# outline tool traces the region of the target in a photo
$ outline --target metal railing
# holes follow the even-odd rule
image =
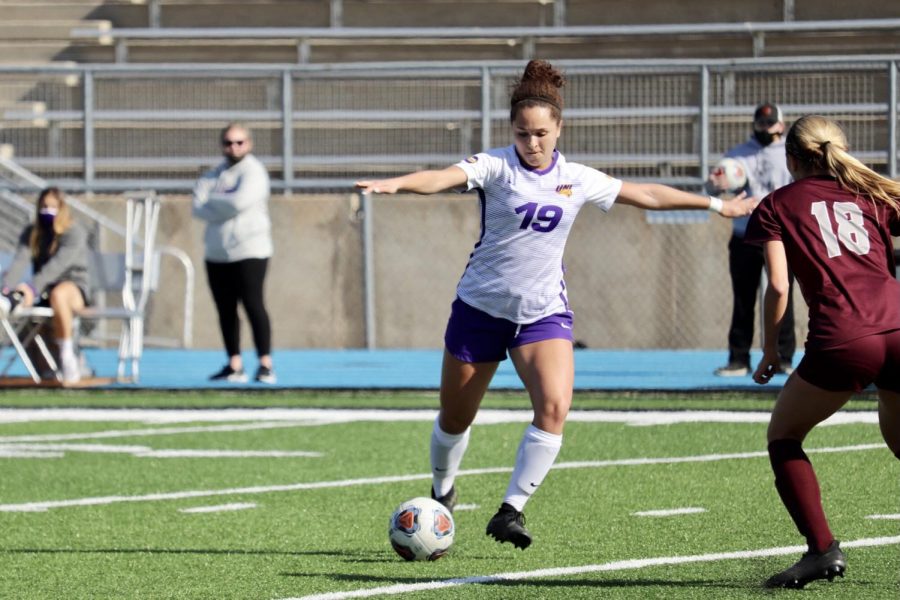
[[[360,177],[444,166],[482,149],[508,143],[507,85],[521,72],[521,61],[437,63],[301,65],[96,65],[28,67],[0,67],[0,81],[21,83],[24,97],[41,99],[40,115],[27,106],[0,107],[0,142],[12,147],[18,164],[73,191],[122,191],[143,187],[165,191],[191,189],[201,169],[216,163],[217,131],[226,121],[246,121],[256,133],[256,154],[271,171],[275,190],[347,189]],[[898,55],[755,60],[599,61],[557,61],[569,79],[563,151],[571,159],[635,180],[651,180],[687,187],[700,186],[711,163],[748,133],[748,119],[756,103],[765,99],[778,102],[789,119],[814,111],[848,122],[856,155],[891,176],[897,176]]]
[[[538,45],[569,44],[581,40],[594,43],[611,38],[636,43],[646,39],[679,37],[721,40],[748,39],[751,43],[751,56],[758,58],[766,54],[767,37],[775,35],[820,34],[869,35],[874,33],[900,35],[900,18],[874,19],[670,24],[530,27],[214,27],[172,27],[116,28],[100,31],[95,28],[74,28],[70,37],[77,39],[93,39],[105,44],[114,43],[116,63],[127,63],[129,59],[129,45],[136,42],[188,42],[193,45],[219,45],[224,41],[261,41],[296,45],[297,63],[310,63],[312,46],[323,44],[386,41],[392,44],[415,41],[474,42],[492,42],[518,48],[522,59],[534,58]]]

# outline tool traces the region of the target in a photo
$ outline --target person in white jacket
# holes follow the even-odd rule
[[[271,325],[264,301],[264,282],[269,258],[274,254],[269,213],[270,181],[265,167],[251,152],[253,146],[250,129],[240,124],[231,123],[222,130],[220,138],[224,160],[218,166],[204,174],[195,185],[192,204],[194,216],[206,222],[205,242],[205,261],[210,289],[218,312],[220,326],[229,362],[209,379],[236,382],[247,382],[240,350],[240,325],[237,304],[242,304],[250,324],[259,360],[255,381],[273,384],[276,380],[271,357]]]

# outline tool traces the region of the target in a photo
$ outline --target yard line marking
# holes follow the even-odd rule
[[[35,453],[34,457],[47,457],[58,458],[63,457],[65,452],[104,453],[130,454],[139,458],[284,458],[305,457],[318,458],[324,456],[322,452],[306,451],[259,450],[242,451],[238,450],[202,449],[167,449],[157,450],[144,446],[123,446],[95,444],[9,444],[1,443],[0,448],[0,456],[5,456],[4,452],[9,452],[11,457],[18,457],[21,453],[30,452]]]
[[[346,487],[427,480],[432,479],[432,473],[423,474],[401,475],[331,481],[327,481],[213,490],[195,490],[128,496],[111,496],[0,505],[0,512],[44,511],[54,508],[107,505],[115,503],[128,502],[159,501],[218,496],[256,494]],[[721,460],[768,457],[766,450],[742,453],[716,454],[680,457],[642,458],[571,462],[554,465],[552,469],[598,468],[620,466],[714,462]],[[861,444],[851,446],[805,449],[807,453],[821,453],[848,452],[883,449],[883,444]],[[512,471],[512,466],[461,470],[457,476],[508,473]]]
[[[433,421],[437,413],[437,409],[415,410],[263,408],[259,409],[90,409],[78,408],[56,409],[34,409],[0,408],[0,423],[13,423],[47,421],[88,422],[124,422],[165,423],[255,421],[293,421],[297,424],[315,425],[363,421],[398,422]],[[568,412],[567,420],[571,422],[606,422],[642,426],[704,422],[727,423],[767,423],[770,417],[770,411],[739,412],[729,411],[632,411],[588,410]],[[482,409],[476,417],[475,424],[491,424],[527,422],[533,420],[533,410],[519,410]],[[877,411],[840,411],[819,425],[834,425],[858,423],[878,423]]]
[[[39,434],[12,436],[0,436],[0,443],[35,442],[67,441],[74,440],[103,439],[125,437],[138,437],[162,435],[174,435],[190,433],[225,432],[246,431],[304,426],[309,426],[308,422],[292,421],[258,422],[240,424],[158,428],[125,430],[113,430],[96,432],[61,434]],[[90,419],[78,422],[93,421]]]
[[[593,573],[641,569],[649,567],[686,564],[727,560],[770,557],[806,552],[807,546],[787,546],[744,551],[725,552],[683,556],[668,556],[640,559],[622,560],[599,564],[570,567],[562,567],[442,580],[437,580],[408,584],[401,584],[339,592],[329,592],[298,597],[284,598],[279,600],[343,600],[351,598],[364,598],[383,595],[394,595],[422,591],[430,591],[476,584],[488,584],[506,581],[519,581],[550,577],[561,577]],[[876,547],[900,544],[900,536],[890,537],[867,538],[841,543],[841,548],[868,547]]]
[[[0,448],[0,458],[14,458],[18,459],[25,458],[39,458],[43,459],[52,458],[62,458],[66,455],[62,452],[53,452],[47,451],[45,452]]]
[[[632,513],[632,516],[664,517],[669,516],[673,516],[689,514],[694,514],[707,512],[707,509],[699,507],[684,507],[686,508],[639,511]]]
[[[866,517],[867,519],[880,520],[900,520],[900,514],[873,514],[875,515],[870,515]]]
[[[192,514],[197,513],[209,513],[231,511],[244,510],[258,507],[256,503],[232,503],[232,504],[198,507],[179,509],[179,512]]]

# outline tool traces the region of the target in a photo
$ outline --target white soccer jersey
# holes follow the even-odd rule
[[[562,258],[569,233],[578,212],[585,202],[593,203],[606,212],[611,208],[623,183],[587,166],[567,162],[561,153],[555,152],[552,164],[546,170],[536,170],[522,164],[513,145],[477,154],[457,164],[467,175],[467,190],[477,189],[481,202],[481,233],[457,289],[458,297],[468,304],[491,315],[522,324],[531,323],[553,314],[568,310]]]

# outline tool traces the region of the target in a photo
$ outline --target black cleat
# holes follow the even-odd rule
[[[441,497],[437,497],[433,488],[433,486],[431,492],[431,498],[435,500],[447,508],[447,510],[452,514],[455,506],[456,506],[458,499],[457,491],[454,484],[447,494]]]
[[[830,582],[836,577],[843,577],[846,566],[845,556],[839,547],[839,543],[836,539],[823,553],[808,552],[796,563],[784,571],[773,576],[765,582],[765,588],[784,588],[801,589],[809,582],[819,579],[826,579]]]
[[[489,522],[486,529],[486,534],[491,536],[496,540],[501,543],[508,541],[516,547],[524,550],[531,544],[532,539],[531,535],[525,527],[525,518],[523,513],[518,511],[507,503],[503,503],[498,511]]]

